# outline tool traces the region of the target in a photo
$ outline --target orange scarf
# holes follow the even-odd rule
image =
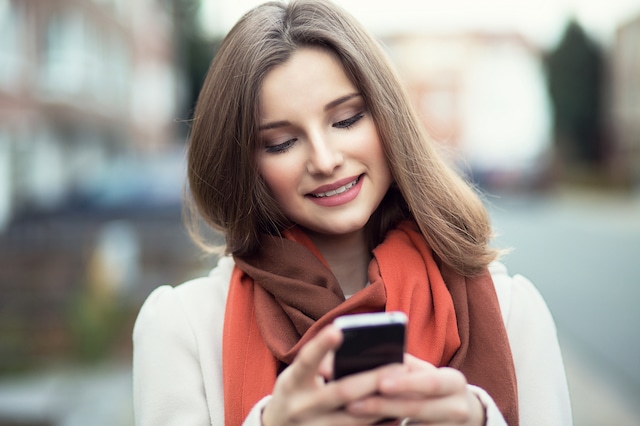
[[[236,258],[227,301],[223,337],[223,373],[225,405],[225,425],[240,425],[252,407],[263,397],[271,393],[280,367],[291,363],[302,346],[337,316],[350,313],[396,310],[404,311],[410,318],[407,333],[407,352],[438,366],[450,365],[464,372],[469,382],[481,386],[493,396],[510,424],[517,425],[517,399],[513,363],[493,284],[488,272],[475,279],[464,278],[444,265],[439,266],[430,249],[412,222],[406,222],[388,233],[384,242],[373,251],[374,257],[369,266],[370,285],[346,300],[338,283],[321,254],[306,235],[297,227],[285,233],[285,239],[266,236],[261,252],[249,258]]]

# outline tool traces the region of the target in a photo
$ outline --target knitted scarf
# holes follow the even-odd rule
[[[468,382],[484,389],[494,398],[509,425],[518,425],[517,391],[514,365],[494,286],[488,270],[476,277],[463,277],[436,258],[413,222],[404,222],[388,233],[383,243],[374,249],[368,271],[369,285],[346,300],[338,283],[321,254],[304,232],[297,228],[287,231],[284,238],[267,236],[258,254],[246,258],[235,257],[236,266],[232,274],[225,315],[223,337],[223,370],[225,425],[240,425],[253,406],[263,397],[271,393],[280,367],[291,363],[302,346],[339,315],[390,310],[405,312],[409,318],[407,333],[407,352],[437,366],[450,366],[464,373]]]

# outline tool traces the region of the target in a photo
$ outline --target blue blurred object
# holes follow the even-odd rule
[[[145,158],[140,158],[123,156],[108,162],[69,190],[63,201],[47,208],[36,206],[24,206],[18,211],[14,212],[13,223],[64,216],[70,217],[79,216],[92,216],[114,219],[131,217],[167,215],[180,216],[186,177],[183,150],[177,148],[160,154],[155,154]]]
[[[182,156],[174,151],[166,154],[145,159],[138,159],[131,157],[123,157],[113,162],[82,185],[70,198],[70,206],[85,210],[134,210],[160,208],[172,208],[179,207],[181,203],[185,180],[185,170]]]

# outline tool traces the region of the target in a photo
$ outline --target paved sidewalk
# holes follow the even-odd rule
[[[65,366],[60,368],[13,378],[0,378],[0,425],[8,424],[26,426],[36,425],[67,426],[133,426],[131,372],[127,365],[105,365],[96,368]]]
[[[592,359],[576,346],[567,343],[561,334],[560,338],[572,404],[574,426],[640,426],[640,408],[638,404],[640,400],[640,391],[615,379],[614,376],[603,368],[597,360]]]

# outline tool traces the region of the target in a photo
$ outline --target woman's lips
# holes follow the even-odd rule
[[[334,196],[345,192],[355,186],[360,178],[360,176],[353,178],[344,179],[333,184],[320,187],[313,191],[310,195],[317,198],[322,198]]]
[[[332,184],[319,187],[307,196],[308,199],[321,206],[326,207],[336,207],[348,203],[357,197],[363,185],[363,175],[360,176],[343,179]]]

